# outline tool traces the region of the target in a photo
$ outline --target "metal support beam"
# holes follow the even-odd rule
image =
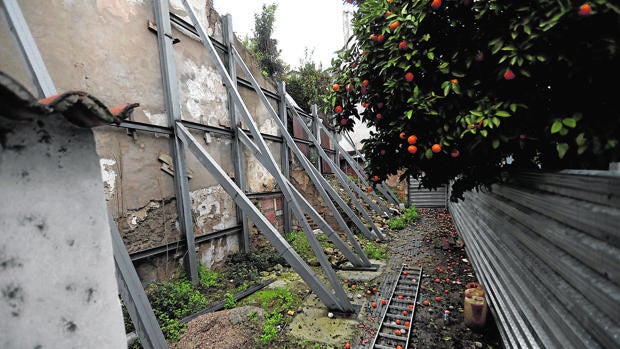
[[[115,264],[117,273],[116,277],[120,295],[127,309],[133,324],[144,348],[149,349],[160,349],[169,348],[145,293],[137,273],[134,267],[115,222],[110,212],[108,212],[108,216],[112,239]]]
[[[318,108],[316,104],[311,105],[311,117],[312,135],[316,140],[315,147],[322,149],[320,131],[318,124]],[[320,157],[317,157],[317,162],[316,167],[319,171],[321,174],[325,171],[322,167],[322,162]],[[318,148],[316,152],[319,152]],[[295,108],[291,106],[293,109]]]
[[[353,312],[354,310],[331,265],[327,259],[318,241],[314,235],[297,202],[293,199],[293,195],[284,182],[282,174],[278,171],[274,177],[295,213],[312,249],[335,292],[331,300],[326,305],[330,304],[340,311],[345,312]],[[240,95],[227,72],[221,60],[209,38],[195,14],[193,9],[187,0],[183,0],[183,3],[187,13],[191,19],[202,41],[203,45],[207,50],[223,80],[226,87],[230,91],[242,117],[247,124],[259,148],[273,166],[277,167],[276,163]],[[245,64],[240,58],[233,46],[233,53],[237,62],[251,81],[259,97],[272,113],[275,113],[267,100],[265,95]],[[186,129],[181,124],[177,123],[177,131]],[[196,155],[196,144],[192,143],[193,151]],[[314,274],[305,276],[307,278],[315,278]],[[321,282],[316,278],[315,284]],[[275,121],[280,123],[276,115]],[[249,214],[247,209],[243,210]],[[224,185],[221,179],[220,184]],[[336,301],[335,306],[332,301]]]
[[[166,110],[170,127],[174,127],[176,121],[181,120],[180,105],[174,57],[172,46],[172,36],[168,0],[155,0],[155,18],[158,30],[157,34],[165,102]],[[177,203],[177,212],[181,230],[185,235],[187,246],[187,252],[185,259],[186,270],[193,285],[199,285],[199,280],[191,208],[191,201],[189,195],[189,186],[187,177],[183,144],[175,134],[171,138],[171,149],[175,171],[174,180]]]
[[[306,125],[301,117],[294,108],[292,102],[292,98],[287,94],[287,104],[289,105],[293,115],[299,122],[302,128],[312,143],[317,149],[320,158],[322,158],[333,170],[342,187],[354,204],[359,213],[367,220],[377,238],[383,239],[383,236],[381,232],[374,223],[372,218],[358,200],[351,190],[351,187],[355,187],[359,189],[359,187],[353,183],[350,180],[331,160],[322,148],[320,144]],[[306,170],[315,172],[315,175],[322,180],[317,186],[324,190],[332,187],[329,184],[316,169],[311,166]],[[334,200],[341,199],[337,193],[334,190],[331,195]],[[342,201],[341,208],[346,211],[349,208],[347,204]],[[349,217],[357,217],[354,213],[349,215]],[[300,151],[298,156],[304,157]],[[347,180],[352,183],[348,184]],[[304,161],[300,158],[302,162]]]
[[[233,164],[235,177],[235,183],[244,193],[246,188],[245,183],[245,172],[243,167],[243,163],[241,160],[243,156],[239,142],[239,134],[242,133],[241,128],[241,124],[236,114],[235,105],[229,89],[228,94],[228,104],[231,128],[233,130],[232,149]],[[232,54],[232,48],[234,44],[234,35],[232,23],[232,16],[228,14],[223,17],[223,41],[227,48],[227,53],[226,55],[228,72],[232,81],[237,82],[237,76],[235,59]],[[250,252],[250,243],[247,217],[238,205],[236,211],[237,220],[238,224],[242,226],[243,230],[240,241],[241,249],[246,252]],[[237,89],[237,85],[233,88]]]
[[[365,188],[371,186],[366,179],[366,176],[363,171],[359,166],[357,162],[342,148],[336,139],[323,124],[319,125],[325,130],[325,133],[330,140],[335,144],[337,149],[341,152],[344,158],[355,172]],[[386,215],[389,218],[393,217],[388,207],[384,205],[380,198],[373,192],[369,193],[372,195],[376,202],[376,204],[365,195],[362,196],[362,199],[368,203],[377,213]],[[357,148],[353,145],[351,145],[356,152],[357,152]],[[377,205],[382,207],[378,210],[376,209]]]
[[[286,87],[285,82],[281,81],[278,85],[279,101],[280,99],[279,108],[279,113],[283,125],[286,130],[288,130],[288,116],[286,112],[286,102],[285,104]],[[281,171],[284,177],[288,180],[290,180],[290,155],[288,146],[286,142],[283,142],[281,149]],[[283,220],[284,232],[292,232],[291,215],[291,211],[286,200],[282,200]]]
[[[26,22],[22,12],[16,0],[0,0],[0,16],[5,24],[27,69],[26,69],[36,90],[36,94],[40,98],[49,97],[58,93],[41,56],[35,41]]]
[[[199,143],[193,135],[181,124],[177,122],[176,126],[179,137],[207,170],[216,178],[223,188],[244,211],[259,229],[259,230],[282,255],[308,285],[317,295],[318,298],[330,309],[345,312],[353,312],[353,307],[347,298],[344,302],[340,297],[334,295],[318,277],[314,272],[270,223],[228,176],[225,172]]]
[[[363,170],[359,166],[355,160],[343,149],[340,146],[333,136],[329,132],[323,125],[321,125],[324,129],[326,134],[335,142],[337,148],[341,149],[343,156],[358,176],[364,187],[370,187]],[[383,214],[389,218],[393,217],[390,210],[374,192],[375,191],[370,191],[370,194],[374,197],[375,201],[369,199],[363,191],[357,186],[352,188],[354,188],[358,194],[361,192],[363,193],[361,197],[379,214]],[[353,144],[352,145],[356,152],[358,151]],[[376,188],[380,191],[383,191],[379,188]]]
[[[361,247],[350,230],[346,229],[346,234],[350,242],[360,257],[356,255],[350,250],[348,246],[333,230],[328,224],[314,209],[298,190],[291,184],[289,180],[285,178],[285,183],[288,188],[293,194],[295,200],[300,204],[302,209],[317,223],[322,230],[334,244],[352,264],[357,267],[369,267],[371,264],[365,255]],[[247,135],[243,134],[241,141],[269,171],[273,171],[273,166],[269,164],[268,159],[252,141]]]
[[[333,205],[326,191],[332,188],[322,175],[310,162],[296,145],[294,140],[287,131],[271,106],[267,100],[265,95],[257,91],[259,97],[270,114],[277,127],[282,131],[282,136],[289,147],[298,158],[315,187],[326,203],[333,211],[336,216],[337,211]],[[372,238],[378,237],[382,240],[382,236],[378,229],[375,230],[376,236],[372,236],[368,230],[355,214],[351,211],[347,204],[336,194],[334,199],[340,199],[341,206],[345,212],[349,212],[349,217],[354,221],[360,221],[358,227],[367,237]],[[251,74],[249,69],[242,60],[236,49],[234,53],[238,63],[244,72],[249,78],[256,90],[259,91],[258,84]],[[308,127],[302,121],[303,127]]]

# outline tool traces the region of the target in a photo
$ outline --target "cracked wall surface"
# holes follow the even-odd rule
[[[57,91],[82,90],[96,96],[107,105],[115,106],[131,102],[140,103],[131,116],[131,121],[167,127],[170,123],[166,110],[157,36],[148,27],[149,21],[154,22],[153,2],[145,0],[83,1],[51,0],[47,2],[19,2],[20,6]],[[146,251],[182,241],[185,237],[180,230],[173,178],[175,170],[171,164],[172,154],[170,135],[161,133],[133,130],[109,126],[95,129],[96,150],[99,157],[99,172],[106,201],[130,253]],[[223,129],[232,128],[228,111],[231,101],[213,60],[196,36],[174,23],[171,36],[181,40],[172,46],[179,98],[180,116],[185,121]],[[235,205],[215,179],[191,153],[185,154],[195,237],[204,237],[238,225]],[[271,195],[279,190],[271,173],[242,145],[241,165],[245,180],[246,193]],[[216,133],[190,130],[200,143],[230,177],[234,177],[232,138]],[[273,136],[281,136],[269,110],[263,104],[254,90],[241,84],[237,89],[260,132]],[[0,70],[8,72],[33,92],[33,87],[7,32],[3,27],[0,31]],[[239,249],[239,234],[232,234],[212,240],[202,239],[204,246],[198,246],[200,262],[206,265],[217,265],[226,254]],[[172,262],[140,261],[138,268],[143,280],[156,280],[174,272],[176,249],[157,258],[172,258]],[[212,8],[205,8],[203,1],[193,0],[192,6],[207,30],[217,40],[222,41],[222,19]],[[262,88],[277,94],[276,83],[262,76],[257,62],[237,39],[234,45]],[[256,202],[277,229],[282,229],[281,196],[274,205]],[[265,140],[279,168],[282,142]],[[172,0],[169,11],[188,21],[188,17],[180,0]],[[278,113],[278,101],[268,96],[271,107]],[[239,78],[249,81],[248,77],[237,67]],[[248,129],[247,122],[241,121],[241,128]],[[303,195],[315,195],[309,188]]]

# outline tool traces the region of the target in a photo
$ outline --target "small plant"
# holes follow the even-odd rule
[[[375,242],[369,241],[367,241],[363,249],[367,257],[373,259],[386,259],[388,255],[387,252],[387,246],[385,245],[381,245]]]
[[[180,278],[176,280],[155,283],[150,285],[146,292],[147,296],[164,334],[169,341],[178,341],[184,330],[185,324],[179,321],[184,317],[195,313],[206,308],[208,304],[206,297],[193,287],[191,283],[182,272]]]
[[[205,288],[208,288],[215,287],[219,286],[218,282],[217,282],[220,275],[219,273],[206,268],[203,264],[199,264],[198,268],[199,276],[199,281],[201,285]]]
[[[406,223],[408,224],[412,223],[418,219],[419,217],[417,210],[417,208],[413,205],[412,205],[408,207],[408,208],[402,215],[405,222]]]
[[[236,307],[237,302],[235,298],[233,293],[228,292],[223,296],[225,297],[224,302],[224,308],[227,309],[231,309]]]
[[[392,229],[397,230],[403,229],[405,227],[405,223],[402,217],[396,217],[395,218],[391,218],[388,222],[388,226]]]
[[[252,311],[250,312],[249,312],[246,316],[253,321],[257,321],[258,320],[257,311]]]
[[[274,312],[266,314],[266,320],[263,326],[263,332],[260,337],[260,341],[265,344],[272,342],[277,336],[279,330],[278,327],[282,320],[282,314],[278,312],[274,311]]]

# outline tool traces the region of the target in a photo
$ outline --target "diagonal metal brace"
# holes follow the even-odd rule
[[[359,187],[349,179],[331,159],[325,152],[321,146],[299,114],[293,105],[290,95],[286,95],[286,102],[304,131],[308,135],[308,139],[313,143],[320,157],[332,168],[342,187],[347,193],[358,211],[368,222],[377,238],[383,240],[383,235],[374,223],[372,218],[358,200],[351,190],[350,184],[355,188],[359,189]],[[356,215],[353,213],[349,207],[323,177],[315,167],[310,165],[311,169],[319,179],[321,185],[327,189],[332,197],[349,217],[355,223],[360,227],[361,225],[366,228]],[[302,157],[306,157],[299,151],[300,162]],[[360,229],[363,233],[366,230]],[[347,184],[347,180],[352,183]]]
[[[319,121],[319,127],[323,129],[325,133],[336,146],[336,147],[353,169],[356,173],[364,185],[365,186],[369,186],[369,183],[366,181],[366,177],[355,160],[340,146],[338,142],[335,138],[323,124]],[[379,197],[373,192],[371,192],[377,203],[383,207],[383,212],[387,212],[389,218],[391,215],[389,209],[384,205]]]
[[[119,292],[142,344],[146,349],[161,349],[168,348],[167,343],[152,309],[143,287],[122,239],[112,215],[108,211],[108,218],[111,232],[113,247],[113,252],[117,274],[117,281]]]
[[[348,238],[358,255],[353,254],[346,243],[338,236],[328,224],[313,208],[297,189],[292,185],[288,179],[284,178],[286,184],[292,192],[295,200],[299,203],[306,212],[319,226],[322,230],[330,239],[334,244],[354,266],[361,267],[369,267],[371,264],[364,253],[361,247],[350,230],[348,230],[347,235]],[[267,160],[262,153],[258,148],[245,133],[239,132],[240,140],[255,156],[265,167],[269,164]]]
[[[177,122],[176,126],[178,136],[186,146],[199,161],[217,180],[223,188],[231,197],[243,210],[259,229],[259,230],[296,271],[321,300],[329,309],[350,313],[354,311],[354,307],[347,299],[344,301],[333,294],[306,263],[252,203],[233,181],[229,178],[227,174],[198,142],[194,136],[180,123]]]

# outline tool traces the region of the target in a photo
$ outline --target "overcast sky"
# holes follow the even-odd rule
[[[294,69],[300,65],[300,61],[304,56],[304,48],[308,48],[310,53],[313,49],[312,59],[316,64],[321,64],[324,69],[328,68],[332,59],[337,51],[344,45],[343,11],[352,10],[351,5],[343,5],[342,0],[273,0],[269,1],[261,0],[214,0],[214,6],[217,12],[222,16],[228,13],[232,15],[233,29],[241,41],[246,35],[251,37],[254,30],[254,15],[262,12],[262,5],[276,3],[277,7],[273,38],[278,41],[278,47],[281,51],[281,58]]]

